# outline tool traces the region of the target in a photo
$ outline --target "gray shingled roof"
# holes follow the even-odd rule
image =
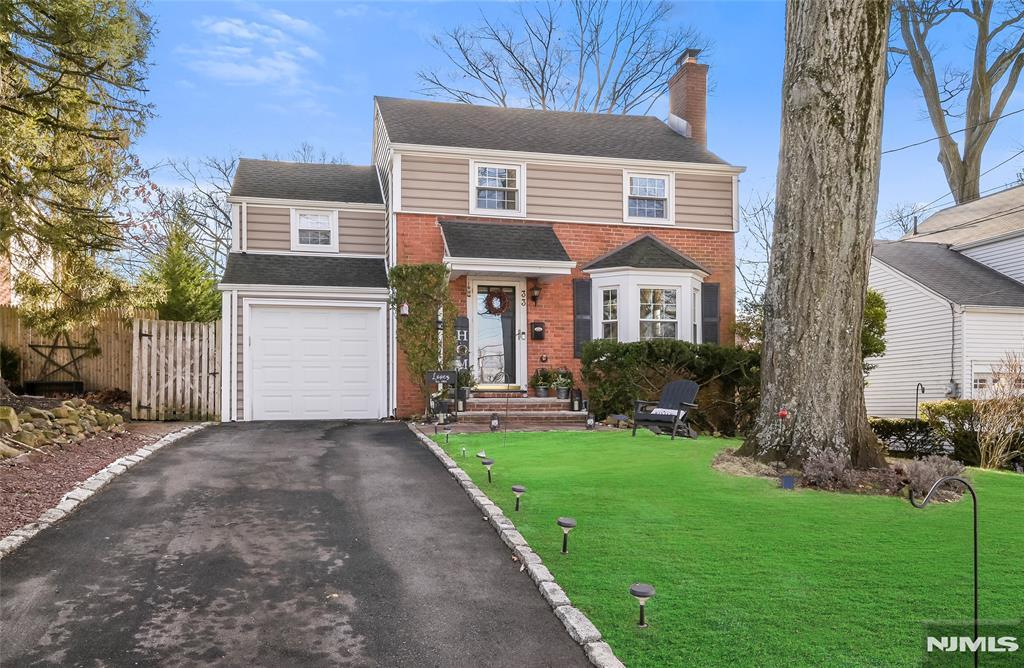
[[[1024,285],[951,249],[948,244],[927,243],[918,241],[876,241],[873,250],[873,256],[884,263],[955,303],[961,305],[1017,307],[1024,307]]]
[[[234,196],[354,203],[368,203],[379,204],[383,202],[380,188],[374,167],[368,166],[290,162],[241,158],[237,167],[230,194]]]
[[[423,145],[532,152],[627,159],[637,159],[714,164],[729,164],[690,138],[679,135],[657,118],[648,116],[567,112],[507,108],[383,97],[376,97],[390,142]]]
[[[667,245],[663,242],[650,234],[644,234],[605,255],[598,258],[583,268],[585,270],[619,267],[689,270],[709,271],[691,258]]]
[[[930,243],[943,243],[957,246],[1024,232],[1024,184],[997,192],[975,200],[938,211],[918,225],[918,234],[908,233],[902,240]]]
[[[441,226],[448,253],[450,257],[473,258],[512,259],[550,261],[571,261],[570,257],[550,226],[534,224],[479,223],[442,221]]]
[[[388,286],[384,259],[347,257],[232,253],[228,257],[222,283],[227,284],[290,286],[351,287],[363,287],[384,288]]]

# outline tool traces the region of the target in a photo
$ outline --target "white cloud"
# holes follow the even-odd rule
[[[335,15],[340,18],[351,18],[364,16],[368,13],[369,9],[367,5],[362,3],[347,3],[335,10]]]
[[[306,20],[295,17],[275,9],[266,9],[260,11],[260,15],[265,19],[273,23],[290,32],[310,36],[314,36],[322,34],[320,28]]]

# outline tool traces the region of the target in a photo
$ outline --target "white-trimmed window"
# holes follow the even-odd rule
[[[668,339],[678,339],[678,291],[673,288],[643,287],[639,289],[639,340]]]
[[[629,222],[670,224],[674,221],[674,185],[672,175],[665,173],[642,173],[625,171],[624,176],[624,221]]]
[[[470,186],[470,207],[472,213],[499,216],[525,216],[525,200],[523,183],[525,183],[525,166],[521,164],[502,164],[471,161]]]
[[[338,219],[336,211],[310,209],[292,209],[291,216],[291,249],[295,251],[338,252]]]
[[[618,288],[602,289],[601,333],[601,338],[613,341],[618,341],[619,337],[618,330]]]

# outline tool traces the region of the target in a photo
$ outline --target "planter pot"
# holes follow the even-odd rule
[[[471,388],[467,387],[459,387],[458,392],[458,398],[463,401],[467,401],[470,397]]]
[[[451,408],[452,408],[450,401],[441,399],[435,399],[432,406],[434,414],[448,414],[452,412]]]
[[[556,395],[558,399],[562,400],[569,399],[570,395],[571,388],[567,387],[556,387]]]
[[[539,385],[534,387],[535,396],[540,398],[544,398],[549,396],[549,387],[545,385]]]

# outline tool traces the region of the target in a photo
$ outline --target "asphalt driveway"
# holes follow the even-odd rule
[[[302,422],[217,425],[160,451],[92,497],[70,518],[34,538],[0,563],[2,623],[2,665],[192,665],[202,663],[251,666],[364,665],[397,666],[587,666],[586,658],[459,486],[402,424]]]

